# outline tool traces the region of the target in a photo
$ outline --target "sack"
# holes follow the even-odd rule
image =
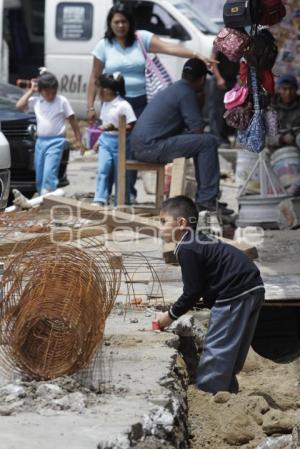
[[[148,54],[141,39],[138,35],[138,33],[135,34],[145,59],[145,84],[147,100],[149,103],[156,94],[172,84],[172,80],[170,76],[165,68],[159,59],[156,55],[152,58]]]
[[[223,10],[223,19],[225,27],[234,28],[243,28],[250,25],[256,23],[256,13],[257,9],[255,0],[227,0],[224,5]]]
[[[238,30],[231,28],[224,28],[219,32],[214,41],[213,45],[215,50],[224,53],[227,58],[233,62],[237,62],[247,52],[251,42],[250,37],[246,32],[242,32]]]
[[[273,137],[277,136],[279,131],[279,127],[278,114],[276,110],[272,108],[268,108],[265,112],[264,118],[265,122],[265,125],[266,133],[269,137]]]
[[[253,114],[252,103],[249,101],[242,105],[226,111],[223,116],[225,120],[227,125],[233,128],[242,130],[246,129],[249,125],[251,118]]]
[[[252,94],[254,103],[254,113],[249,124],[248,128],[245,130],[240,130],[238,134],[239,141],[244,145],[246,150],[257,153],[261,152],[263,150],[265,143],[265,129],[263,113],[260,109],[259,103],[258,90],[257,82],[256,71],[254,67],[250,67],[250,74]]]
[[[260,9],[259,13],[258,24],[267,26],[271,26],[278,23],[285,17],[286,13],[286,9],[281,0],[260,0]]]
[[[248,88],[245,86],[241,86],[237,83],[234,88],[229,91],[225,93],[224,100],[225,109],[229,110],[241,105],[244,104],[248,96],[249,92]]]
[[[246,58],[249,64],[257,68],[262,68],[271,70],[275,63],[278,53],[278,49],[273,36],[271,32],[267,29],[263,29],[257,33],[257,35],[253,37],[251,45],[247,54]]]

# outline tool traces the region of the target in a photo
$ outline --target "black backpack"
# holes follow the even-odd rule
[[[259,10],[257,0],[226,0],[223,9],[223,18],[225,27],[234,28],[243,28],[257,23]]]
[[[264,30],[259,31],[256,35],[252,37],[252,43],[248,52],[246,58],[249,64],[254,66],[259,69],[267,69],[271,70],[275,64],[278,53],[278,49],[274,38],[271,32],[266,29],[262,29]]]

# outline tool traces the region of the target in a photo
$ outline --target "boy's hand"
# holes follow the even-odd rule
[[[168,312],[163,312],[165,313],[160,313],[157,318],[157,320],[161,329],[163,329],[169,326],[173,323],[174,320],[170,317]]]

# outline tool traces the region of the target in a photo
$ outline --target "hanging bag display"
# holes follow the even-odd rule
[[[142,40],[136,32],[136,37],[140,46],[140,47],[145,59],[145,83],[147,100],[149,103],[156,94],[172,84],[172,80],[169,74],[159,59],[156,55],[152,58],[148,55]]]
[[[278,49],[274,38],[271,32],[266,29],[259,31],[253,38],[249,50],[246,55],[246,58],[249,64],[254,66],[260,69],[266,69],[271,70],[275,64],[278,53]]]
[[[243,28],[252,24],[256,23],[256,15],[257,9],[256,5],[257,1],[255,0],[226,0],[223,9],[223,19],[225,27],[236,28]]]
[[[240,31],[232,28],[223,28],[218,34],[215,39],[213,44],[215,51],[219,51],[223,53],[230,61],[237,62],[247,52],[251,42],[250,36],[245,32]]]
[[[286,9],[281,0],[260,0],[260,9],[259,13],[258,24],[266,26],[270,26],[274,25],[278,23],[285,17],[286,13]]]
[[[247,129],[243,131],[239,131],[238,136],[240,142],[248,151],[258,153],[262,151],[265,145],[265,136],[266,134],[264,121],[263,112],[260,108],[258,90],[256,69],[250,65],[251,94],[252,93],[254,108],[254,113]]]

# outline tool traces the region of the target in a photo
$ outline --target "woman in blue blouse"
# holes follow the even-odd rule
[[[145,87],[145,59],[139,43],[136,37],[135,22],[133,16],[124,5],[118,4],[110,9],[107,19],[107,29],[104,37],[98,43],[92,52],[94,57],[93,65],[88,84],[87,105],[88,119],[90,123],[97,119],[94,104],[96,96],[96,80],[103,71],[107,73],[121,72],[125,80],[126,99],[131,105],[137,118],[140,116],[147,103]],[[138,31],[139,38],[142,42],[147,52],[156,53],[160,53],[185,58],[197,57],[209,64],[213,61],[190,49],[174,44],[167,43],[163,41],[157,36],[150,32],[143,30]],[[136,172],[131,172],[130,179],[130,197],[134,203],[137,193],[134,187],[136,176]]]
[[[99,75],[104,71],[108,73],[121,72],[125,80],[126,95],[126,99],[132,106],[137,117],[140,115],[147,103],[145,88],[145,59],[136,37],[134,19],[131,13],[121,4],[111,8],[107,18],[107,30],[104,37],[98,43],[93,51],[94,58],[92,71],[89,80],[87,101],[88,115],[89,121],[94,121],[96,117],[94,106],[94,102],[96,95],[96,88],[95,83]],[[212,61],[192,50],[175,44],[166,43],[157,36],[150,32],[141,29],[138,34],[144,45],[146,51],[153,53],[161,53],[184,58],[198,57],[208,63]]]

